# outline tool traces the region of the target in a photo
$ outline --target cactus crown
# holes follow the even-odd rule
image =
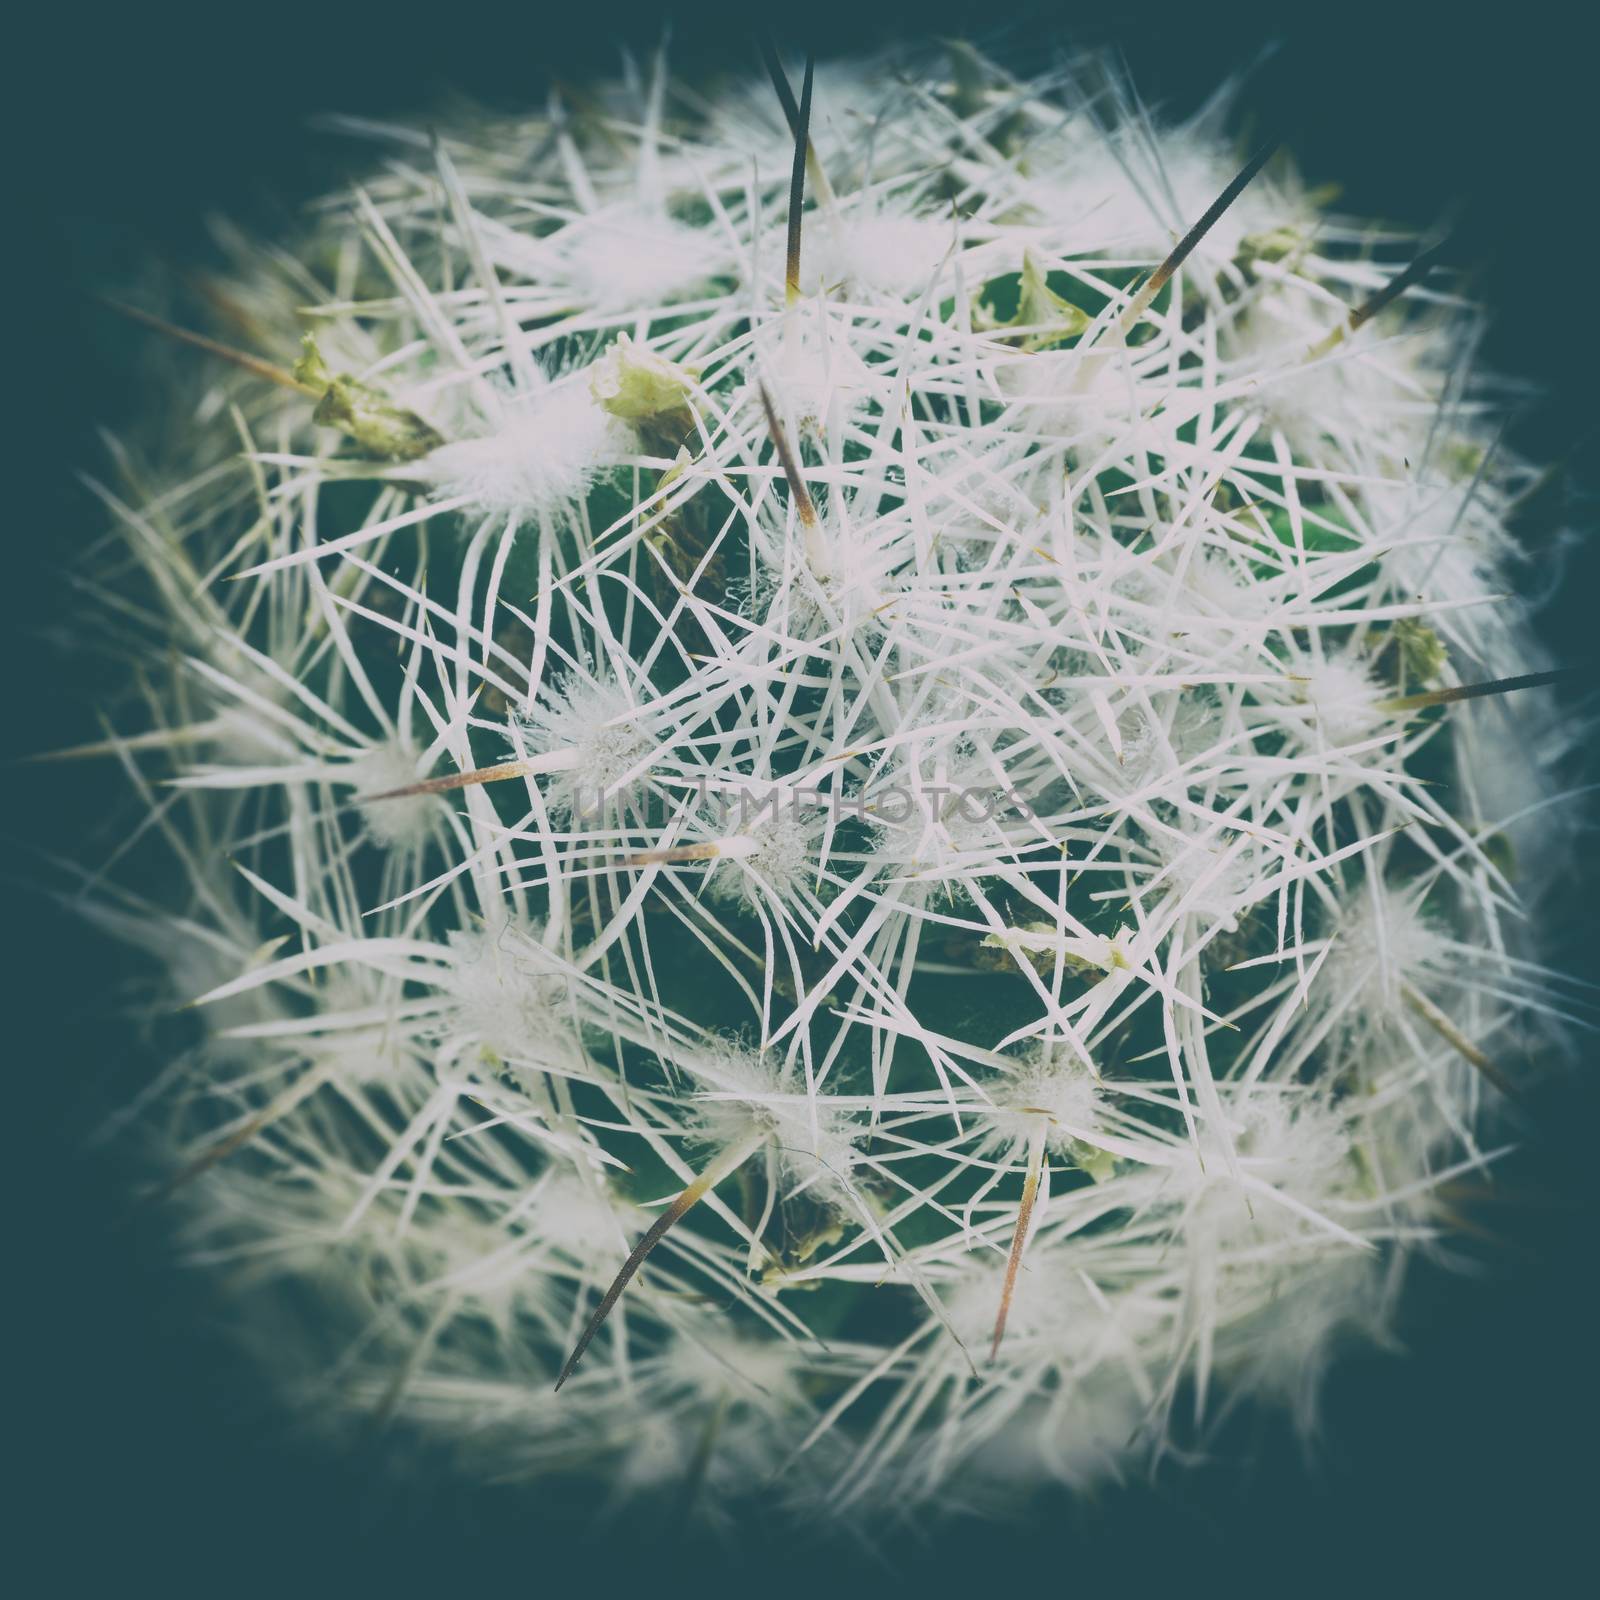
[[[1493,444],[1487,392],[1463,365],[1476,320],[1409,240],[1335,216],[1270,149],[1244,161],[1214,105],[1189,124],[1157,128],[1103,61],[1020,82],[965,48],[949,62],[862,63],[692,90],[656,64],[513,124],[373,131],[385,159],[367,186],[323,208],[293,253],[245,246],[210,298],[253,359],[192,366],[151,491],[101,490],[142,578],[146,725],[117,740],[178,863],[158,902],[92,889],[99,915],[163,953],[202,1030],[156,1099],[191,1240],[266,1296],[314,1286],[293,1371],[326,1403],[458,1436],[477,1471],[594,1471],[620,1491],[689,1484],[710,1511],[767,1482],[834,1512],[1091,1480],[1206,1428],[1218,1386],[1307,1403],[1335,1333],[1385,1326],[1402,1262],[1441,1228],[1440,1186],[1489,1159],[1476,1127],[1549,980],[1518,951],[1514,819],[1551,794],[1555,741],[1535,693],[1496,693],[1543,670],[1507,584],[1509,511],[1530,473]]]

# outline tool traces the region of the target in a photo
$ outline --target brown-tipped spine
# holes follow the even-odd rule
[[[720,847],[714,840],[662,849],[635,852],[625,857],[623,863],[625,867],[639,867],[651,865],[689,863],[714,859],[720,854]]]
[[[1424,251],[1374,295],[1350,313],[1344,321],[1312,348],[1307,359],[1316,359],[1328,354],[1411,287],[1422,279],[1431,268],[1443,247],[1442,241]]]
[[[1442,240],[1420,254],[1376,294],[1351,313],[1348,320],[1349,330],[1352,334],[1425,276],[1435,263],[1443,247]]]
[[[743,1164],[761,1141],[757,1137],[727,1149],[684,1189],[654,1221],[641,1237],[619,1270],[590,1318],[555,1383],[554,1390],[559,1391],[571,1375],[623,1292],[646,1258],[674,1224],[720,1182]]]
[[[989,1358],[991,1363],[996,1359],[1005,1331],[1040,1182],[1048,1124],[1044,1116],[1040,1115],[1038,1124],[1030,1140],[1029,1160],[992,1340]]]
[[[1488,1056],[1464,1036],[1441,1010],[1419,990],[1408,982],[1402,982],[1401,993],[1407,1005],[1501,1093],[1514,1100],[1518,1098],[1508,1082]]]
[[[1384,700],[1378,706],[1383,712],[1396,714],[1566,681],[1581,675],[1578,668],[1562,668],[1473,684],[1447,687]]]
[[[818,519],[814,503],[800,473],[799,466],[790,442],[782,426],[771,396],[764,384],[758,383],[758,390],[769,430],[801,522],[807,528],[815,527]]]
[[[355,803],[364,804],[423,795],[439,794],[472,786],[500,781],[526,775],[530,769],[526,761],[514,760],[490,767],[453,773],[423,780],[398,788],[376,793],[355,796]]]
[[[297,379],[287,370],[261,358],[171,323],[150,313],[111,298],[103,298],[101,303],[127,319],[229,363],[277,385],[314,399],[320,399],[322,391]]]
[[[808,54],[795,127],[795,146],[791,173],[787,233],[786,274],[786,302],[792,304],[800,297],[801,237],[807,152],[809,143],[809,125],[813,85],[814,61]]]
[[[769,34],[760,43],[762,58],[779,99],[791,135],[798,137],[801,126],[800,108],[795,99],[792,88]],[[833,191],[817,153],[815,143],[809,139],[808,120],[805,148],[807,169],[819,203],[830,206],[833,201]]]
[[[152,1203],[164,1200],[248,1144],[328,1080],[334,1070],[331,1061],[308,1068],[270,1103],[254,1114],[164,1180],[146,1195],[146,1201]]]
[[[771,35],[767,33],[760,41],[760,49],[763,61],[781,105],[787,125],[792,136],[798,137],[801,129],[799,106],[795,99],[793,91]]]
[[[1201,217],[1188,231],[1146,281],[1123,314],[1122,323],[1125,331],[1134,324],[1198,244],[1254,178],[1275,152],[1280,141],[1275,137],[1262,144]]]

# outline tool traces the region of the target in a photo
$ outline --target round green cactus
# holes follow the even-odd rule
[[[317,209],[302,238],[237,251],[206,331],[182,387],[150,396],[179,426],[145,470],[98,491],[139,575],[124,585],[145,692],[119,711],[114,741],[171,861],[156,900],[92,882],[89,910],[163,960],[196,1033],[142,1099],[186,1245],[274,1315],[274,1360],[317,1406],[457,1439],[466,1472],[584,1474],[612,1495],[693,1485],[703,1511],[770,1494],[828,1513],[990,1503],[1029,1483],[1088,1484],[1204,1437],[1222,1391],[1309,1406],[1337,1336],[1386,1329],[1406,1262],[1444,1231],[1439,1186],[1492,1159],[1483,1131],[1522,1054],[1562,1010],[1521,919],[1539,874],[1514,868],[1562,758],[1506,521],[1533,474],[1494,442],[1494,393],[1463,364],[1477,315],[1419,243],[1330,213],[1279,151],[1234,149],[1215,103],[1199,121],[1155,128],[1101,60],[1021,82],[965,49],[949,62],[851,63],[690,88],[653,69],[517,122],[379,128],[371,181]]]

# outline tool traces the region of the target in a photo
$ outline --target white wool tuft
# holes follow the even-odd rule
[[[810,292],[880,295],[908,298],[925,292],[951,249],[954,236],[949,222],[914,216],[883,215],[822,220],[816,229],[817,247],[805,265],[804,285]]]
[[[1346,655],[1305,667],[1301,675],[1304,699],[1316,729],[1333,746],[1354,743],[1376,730],[1386,719],[1380,707],[1381,690],[1369,663]]]
[[[681,1058],[678,1064],[699,1091],[696,1104],[708,1137],[728,1146],[759,1136],[782,1166],[791,1184],[834,1199],[848,1190],[855,1159],[854,1145],[862,1133],[853,1116],[820,1097],[811,1099],[802,1090],[784,1083],[780,1072],[766,1059],[731,1045]]]
[[[1014,1153],[1026,1146],[1042,1115],[1048,1124],[1047,1147],[1059,1153],[1078,1153],[1085,1138],[1092,1139],[1100,1123],[1102,1091],[1088,1068],[1061,1045],[1048,1050],[1032,1047],[1013,1073],[985,1084],[996,1108],[989,1116],[987,1142],[993,1148]]]
[[[550,386],[526,402],[507,403],[492,431],[439,447],[423,463],[426,477],[442,499],[466,498],[472,511],[485,515],[503,515],[519,521],[568,513],[601,468],[622,451],[618,425],[595,400],[587,384],[575,377]]]
[[[566,764],[547,785],[546,800],[554,816],[567,816],[576,811],[600,815],[628,801],[622,787],[627,779],[640,776],[655,746],[640,724],[640,710],[610,675],[590,676],[575,670],[564,677],[517,719],[521,742],[533,756],[561,756]]]
[[[363,804],[362,816],[370,836],[387,849],[417,851],[435,835],[440,821],[440,807],[436,798],[425,793]],[[419,776],[417,754],[389,746],[381,746],[371,751],[351,767],[349,776],[359,794],[384,794],[416,784]]]

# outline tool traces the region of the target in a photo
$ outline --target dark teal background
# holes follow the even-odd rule
[[[99,1086],[132,1049],[116,1009],[129,958],[50,909],[28,841],[66,851],[106,806],[98,772],[18,768],[5,773],[7,1049],[0,1126],[9,1199],[3,1317],[20,1353],[5,1363],[4,1431],[25,1492],[6,1496],[23,1538],[8,1545],[22,1594],[331,1592],[655,1595],[911,1587],[932,1594],[1141,1594],[1172,1583],[1174,1594],[1549,1591],[1588,1567],[1596,1481],[1596,1076],[1551,1081],[1534,1100],[1507,1185],[1523,1198],[1482,1218],[1504,1240],[1486,1277],[1420,1279],[1403,1328],[1410,1356],[1354,1355],[1334,1375],[1315,1465],[1275,1428],[1243,1424],[1229,1441],[1234,1462],[1074,1507],[1043,1507],[1015,1531],[955,1523],[887,1551],[899,1574],[813,1529],[791,1544],[592,1532],[550,1513],[539,1490],[471,1490],[426,1464],[397,1487],[372,1448],[336,1455],[291,1434],[217,1336],[203,1284],[166,1264],[158,1212],[120,1227],[124,1174],[75,1148]],[[58,647],[94,620],[76,614],[58,577],[98,521],[71,470],[96,457],[92,425],[129,418],[141,404],[139,338],[90,306],[82,289],[150,258],[180,261],[202,245],[198,219],[214,208],[271,231],[352,152],[304,129],[317,110],[416,112],[455,88],[508,107],[541,99],[546,76],[609,69],[618,37],[651,46],[657,20],[640,6],[400,6],[372,0],[360,7],[48,8],[12,37],[4,187],[24,203],[2,249],[8,278],[0,368],[15,411],[0,439],[6,750],[18,754],[93,736],[97,671]],[[830,4],[784,8],[678,7],[674,53],[681,65],[749,56],[749,29],[769,17],[792,47],[837,51],[890,29],[988,36],[1009,23],[1020,64],[1041,63],[1056,41],[1121,46],[1146,97],[1189,106],[1275,39],[1283,45],[1244,98],[1265,126],[1285,130],[1312,181],[1342,181],[1345,208],[1424,226],[1453,211],[1452,262],[1479,266],[1478,293],[1497,310],[1487,361],[1541,387],[1512,436],[1531,455],[1568,458],[1566,520],[1589,533],[1544,621],[1561,659],[1594,662],[1600,621],[1595,452],[1600,346],[1595,179],[1600,91],[1588,42],[1552,11],[1515,5],[1481,21],[1464,8],[1232,8],[983,6]],[[1570,927],[1577,960],[1595,968],[1581,897]],[[1573,882],[1595,884],[1592,829],[1573,865]]]

